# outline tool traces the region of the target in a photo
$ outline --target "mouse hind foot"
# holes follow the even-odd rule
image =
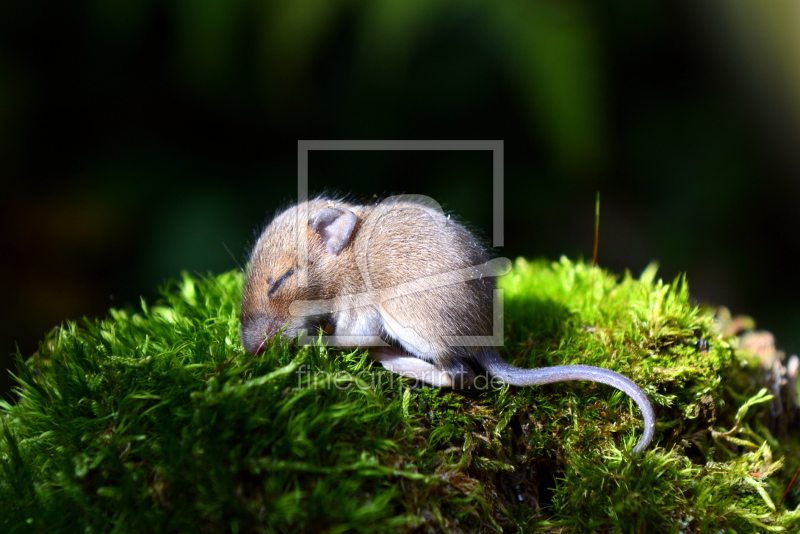
[[[473,383],[475,376],[472,369],[459,360],[455,362],[447,369],[411,355],[393,347],[381,347],[370,351],[370,356],[387,370],[425,383],[438,388],[467,388]]]

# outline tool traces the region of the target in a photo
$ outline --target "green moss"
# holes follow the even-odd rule
[[[112,312],[106,320],[69,323],[50,332],[36,354],[18,366],[19,402],[0,406],[0,531],[139,532],[151,531],[268,532],[542,531],[547,532],[708,532],[795,531],[800,528],[800,492],[792,490],[780,510],[777,506],[799,462],[789,451],[797,449],[798,436],[770,432],[767,414],[772,399],[757,381],[757,364],[715,329],[713,311],[691,304],[685,278],[665,285],[651,267],[637,280],[563,259],[556,263],[517,261],[513,272],[502,280],[505,308],[505,359],[524,367],[584,362],[617,370],[641,384],[655,403],[659,418],[655,446],[636,459],[628,454],[641,433],[640,413],[625,395],[601,385],[578,382],[537,387],[458,391],[418,388],[372,364],[365,352],[270,344],[259,357],[245,353],[239,342],[237,312],[243,280],[240,272],[199,279],[187,276],[163,289],[160,303]]]

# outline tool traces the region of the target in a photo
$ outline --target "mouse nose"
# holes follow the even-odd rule
[[[242,318],[241,333],[242,342],[247,352],[254,354],[258,354],[263,351],[266,340],[270,339],[276,335],[278,331],[284,324],[277,319],[266,315],[258,315],[260,316]]]

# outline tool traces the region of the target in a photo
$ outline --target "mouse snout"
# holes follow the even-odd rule
[[[258,354],[263,351],[266,341],[274,337],[282,326],[284,326],[284,322],[282,322],[276,318],[266,315],[260,315],[250,318],[242,318],[241,335],[243,344],[248,353],[254,354]]]

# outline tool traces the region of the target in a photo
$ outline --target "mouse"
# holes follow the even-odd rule
[[[631,453],[635,455],[647,448],[655,435],[655,412],[645,392],[629,378],[610,369],[579,364],[527,369],[507,364],[495,347],[503,344],[502,328],[496,333],[497,320],[502,317],[496,299],[496,277],[510,270],[509,259],[490,259],[482,242],[468,228],[446,213],[436,201],[423,195],[395,195],[371,204],[359,204],[343,200],[318,197],[283,209],[262,231],[250,253],[241,305],[241,340],[246,351],[255,355],[263,351],[268,341],[277,338],[314,342],[308,334],[324,323],[333,327],[332,335],[323,337],[327,344],[352,348],[369,348],[371,357],[390,371],[439,388],[464,388],[474,386],[483,371],[494,380],[517,387],[578,380],[602,383],[622,391],[635,401],[644,419],[644,432]]]

